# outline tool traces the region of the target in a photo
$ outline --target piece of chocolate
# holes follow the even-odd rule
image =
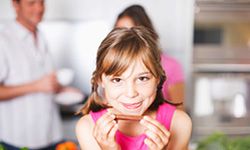
[[[136,121],[140,121],[142,118],[142,116],[129,115],[117,114],[115,116],[116,121],[117,120],[127,120]]]

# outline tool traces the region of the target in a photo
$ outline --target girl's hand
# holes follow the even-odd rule
[[[169,141],[170,133],[165,127],[165,126],[160,123],[154,119],[151,118],[147,116],[144,116],[140,123],[146,128],[145,133],[147,136],[147,137],[144,142],[149,148],[151,150],[161,150],[166,148]]]
[[[98,119],[94,127],[93,131],[93,135],[98,143],[102,150],[108,150],[110,149],[115,150],[119,150],[120,148],[120,147],[116,142],[115,138],[115,134],[118,128],[118,125],[114,119],[115,119],[115,115],[112,114],[108,112]]]

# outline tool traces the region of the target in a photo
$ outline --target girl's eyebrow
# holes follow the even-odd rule
[[[136,76],[149,75],[151,75],[151,72],[147,71],[143,72],[136,74]],[[109,78],[118,77],[124,78],[122,75],[118,76],[111,76],[113,75],[109,76]]]
[[[152,73],[148,71],[144,71],[146,72],[141,72],[135,75],[136,76],[149,75]],[[121,77],[122,77],[122,76],[121,75]]]
[[[148,71],[144,72],[142,72],[138,74],[138,76],[143,75],[145,75],[152,74]]]

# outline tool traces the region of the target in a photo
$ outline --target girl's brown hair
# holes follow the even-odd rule
[[[157,42],[154,37],[154,32],[140,26],[139,26],[128,29],[126,28],[117,28],[112,30],[102,42],[98,49],[96,61],[96,68],[92,75],[91,83],[92,85],[92,91],[85,105],[81,110],[81,114],[87,114],[91,111],[98,111],[105,108],[109,107],[105,102],[105,101],[100,95],[98,88],[98,86],[101,82],[101,78],[103,74],[107,75],[111,75],[118,76],[122,74],[128,68],[130,64],[137,60],[141,60],[154,77],[160,81],[157,88],[157,92],[155,100],[152,104],[149,109],[152,110],[156,110],[160,104],[161,104],[165,101],[163,98],[161,90],[162,89],[162,85],[166,78],[165,73],[162,68],[160,61],[160,51]]]

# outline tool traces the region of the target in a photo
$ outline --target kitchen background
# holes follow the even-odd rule
[[[203,136],[213,133],[215,131],[221,131],[227,134],[227,135],[236,137],[250,135],[250,73],[250,0],[197,0],[195,4],[194,45],[192,55],[193,53],[192,78],[191,76],[193,94],[190,106],[193,106],[192,117],[194,125],[194,139],[198,139]]]
[[[193,139],[194,141],[217,130],[222,131],[230,135],[245,135],[250,134],[250,120],[249,116],[250,100],[250,75],[250,0],[244,0],[159,0],[155,1],[151,0],[128,0],[124,1],[110,0],[46,0],[46,11],[44,19],[40,26],[46,37],[57,68],[72,68],[75,72],[75,78],[72,85],[81,89],[84,94],[88,95],[90,91],[90,80],[94,65],[97,48],[101,41],[112,28],[117,15],[127,6],[133,4],[139,4],[143,5],[150,16],[160,36],[161,44],[164,51],[178,60],[182,65],[184,69],[186,84],[186,96],[185,105],[187,112],[191,115],[194,124]],[[61,110],[64,121],[64,130],[65,138],[75,140],[74,126],[79,116],[72,115],[83,104],[76,104],[69,106],[61,106]],[[0,28],[15,17],[10,0],[0,0]]]

